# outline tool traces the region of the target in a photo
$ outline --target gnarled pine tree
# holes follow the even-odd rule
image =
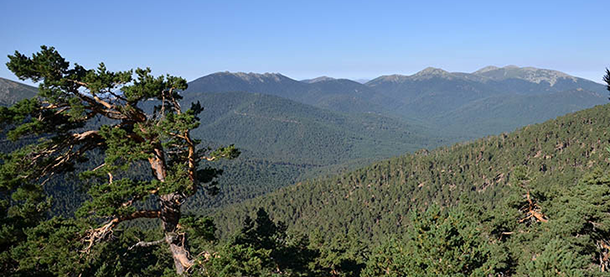
[[[181,98],[178,92],[187,88],[186,80],[178,77],[168,76],[153,77],[149,68],[133,71],[109,72],[102,62],[96,70],[89,70],[77,64],[71,66],[54,48],[42,46],[40,51],[29,57],[17,52],[9,57],[8,68],[23,81],[27,79],[40,83],[37,98],[23,100],[10,108],[0,108],[0,119],[5,127],[10,126],[8,137],[14,141],[28,136],[38,138],[37,142],[26,146],[4,157],[3,166],[21,170],[3,175],[2,181],[8,192],[17,192],[32,186],[39,187],[53,175],[74,169],[89,153],[104,154],[104,162],[89,169],[82,174],[96,182],[86,182],[90,197],[83,205],[79,213],[101,224],[90,229],[84,236],[83,252],[90,251],[92,245],[111,237],[114,228],[122,222],[143,218],[159,219],[164,233],[164,242],[169,246],[178,275],[184,272],[194,264],[189,252],[185,233],[179,224],[182,204],[201,187],[212,188],[217,172],[208,168],[200,170],[200,162],[234,157],[240,153],[232,146],[215,150],[198,147],[199,141],[191,137],[189,132],[200,124],[197,116],[203,109],[199,103],[192,104],[190,109],[182,110],[179,103]],[[150,167],[152,178],[137,180],[129,177],[131,170],[142,166]],[[18,205],[19,198],[13,197],[13,205]],[[157,201],[155,205],[145,205],[147,201]]]

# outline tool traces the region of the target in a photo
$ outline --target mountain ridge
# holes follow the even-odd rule
[[[303,103],[340,112],[375,113],[389,113],[386,107],[392,105],[392,100],[388,99],[364,85],[354,81],[345,79],[336,79],[328,77],[321,77],[309,80],[298,81],[277,73],[242,73],[218,72],[201,77],[189,82],[189,88],[183,94],[204,92],[209,93],[232,92],[239,92],[260,93],[278,96]]]
[[[440,68],[428,67],[410,75],[399,74],[383,75],[366,82],[369,83],[378,79],[389,81],[399,81],[424,77],[429,77],[433,76],[449,78],[465,78],[464,75],[475,75],[495,80],[499,80],[513,78],[527,80],[538,84],[542,81],[546,81],[553,85],[557,80],[561,78],[575,81],[579,79],[594,82],[587,79],[574,76],[568,74],[557,70],[546,69],[533,67],[520,67],[513,65],[508,65],[503,67],[491,66],[486,66],[480,69],[470,73],[464,72],[450,72]]]
[[[431,75],[459,74],[468,74],[485,76],[485,73],[496,71],[529,72],[535,72],[547,74],[553,74],[560,78],[577,79],[582,79],[602,85],[602,84],[588,79],[568,74],[558,70],[548,69],[529,66],[520,67],[515,65],[507,65],[502,67],[491,65],[480,68],[472,72],[452,71],[452,72],[436,67],[429,66],[412,74],[399,74],[381,75],[375,78],[361,79],[338,78],[324,75],[316,77],[298,80],[277,72],[266,72],[262,73],[250,72],[244,72],[238,71],[234,72],[228,71],[221,71],[212,73],[193,79],[189,83],[197,81],[208,76],[219,75],[232,75],[239,76],[245,80],[255,78],[259,79],[268,78],[272,78],[276,80],[280,78],[287,78],[295,81],[309,83],[325,80],[330,80],[345,79],[364,84],[378,78],[385,77],[407,77]]]

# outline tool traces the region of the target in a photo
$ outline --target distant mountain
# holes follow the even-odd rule
[[[475,100],[500,93],[499,88],[481,82],[477,80],[473,80],[436,68],[427,68],[411,76],[399,75],[395,75],[383,76],[366,83],[367,86],[384,95],[393,99],[402,104],[399,111],[401,114],[421,118],[429,118],[439,113],[446,112]]]
[[[278,73],[267,73],[263,74],[251,73],[241,73],[220,72],[205,76],[189,82],[189,87],[184,93],[199,92],[247,92],[262,93],[279,96],[287,98],[297,98],[309,90],[309,84],[294,80]]]
[[[297,81],[277,73],[267,73],[263,74],[251,73],[238,73],[220,72],[201,77],[189,83],[189,87],[184,93],[211,92],[241,92],[260,93],[278,96],[318,107],[342,112],[359,113],[371,112],[376,113],[391,113],[389,109],[394,108],[394,101],[360,83],[345,79],[336,79],[328,77],[321,77],[309,80]]]
[[[580,81],[579,78],[574,77],[564,73],[555,70],[539,69],[531,67],[525,67],[521,68],[513,65],[500,68],[493,66],[489,66],[481,69],[473,73],[474,75],[483,76],[498,81],[510,79],[519,79],[538,84],[545,82],[552,87],[559,81],[563,81],[569,83],[576,83]]]
[[[418,118],[443,127],[449,127],[459,132],[463,131],[478,136],[513,130],[518,127],[547,120],[567,113],[592,107],[596,105],[607,103],[605,87],[600,84],[557,71],[527,67],[508,66],[503,68],[495,67],[486,67],[473,73],[463,73],[449,72],[436,68],[427,68],[413,75],[394,75],[382,76],[365,84],[381,94],[396,100],[401,106],[393,112],[411,118]]]
[[[20,100],[33,97],[37,94],[38,90],[36,87],[34,87],[16,82],[6,79],[0,77],[0,106],[8,106],[14,104]]]
[[[307,80],[297,81],[277,73],[234,73],[224,72],[207,75],[189,83],[189,89],[184,93],[207,92],[223,92],[236,91],[268,94],[335,111],[351,113],[373,113],[404,118],[411,122],[417,120],[458,136],[464,136],[472,138],[513,130],[518,127],[547,120],[567,113],[592,107],[607,102],[605,87],[600,84],[553,70],[511,66],[501,67],[488,66],[472,73],[448,72],[442,69],[429,67],[412,75],[390,75],[378,77],[364,84],[345,79],[337,79],[325,76]]]

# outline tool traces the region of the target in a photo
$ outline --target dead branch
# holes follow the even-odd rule
[[[161,243],[165,242],[165,239],[160,239],[160,240],[149,242],[144,242],[140,241],[137,243],[129,247],[128,250],[129,251],[137,247],[147,247],[157,245]]]
[[[103,100],[96,95],[94,95],[93,98],[96,102],[100,104],[110,110],[115,110],[116,108],[115,106]]]
[[[525,213],[526,217],[522,219],[519,220],[519,223],[522,223],[532,218],[534,218],[539,222],[548,222],[548,220],[545,215],[541,212],[541,207],[536,203],[532,200],[531,195],[529,190],[527,190],[527,192],[525,196],[527,203],[527,205],[520,210]]]
[[[139,218],[160,218],[162,212],[158,211],[151,211],[146,210],[142,211],[137,211],[129,215],[111,219],[111,220],[100,227],[92,230],[88,231],[83,240],[87,246],[80,252],[89,253],[93,245],[111,236],[113,232],[113,228],[117,225],[122,222],[131,220]]]

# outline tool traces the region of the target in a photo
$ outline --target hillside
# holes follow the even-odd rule
[[[433,117],[442,128],[453,129],[459,128],[463,131],[477,134],[483,129],[492,134],[498,134],[507,130],[513,130],[527,122],[532,123],[540,123],[558,116],[579,111],[586,107],[592,107],[607,102],[606,96],[592,91],[583,90],[579,88],[555,93],[527,95],[497,95],[479,99],[448,112]]]
[[[373,161],[425,148],[430,148],[449,143],[448,139],[431,135],[431,130],[416,124],[408,124],[400,120],[373,114],[344,114],[314,107],[278,97],[263,94],[231,92],[227,93],[213,93],[187,94],[184,102],[200,101],[205,107],[205,111],[200,115],[202,125],[193,131],[193,136],[213,144],[235,144],[243,153],[237,160],[221,162],[220,167],[226,171],[221,180],[221,196],[207,201],[193,201],[197,203],[213,203],[214,207],[221,203],[230,203],[260,195],[302,179],[330,173],[365,165]],[[198,204],[193,204],[196,209],[205,208]]]
[[[604,105],[564,116],[544,123],[525,127],[513,133],[479,139],[473,142],[463,143],[430,151],[423,151],[376,163],[364,168],[336,177],[303,182],[242,204],[233,206],[217,214],[216,218],[223,235],[233,233],[245,215],[259,207],[264,207],[274,218],[284,221],[295,230],[308,233],[315,231],[332,238],[333,234],[357,234],[363,240],[378,242],[389,235],[403,232],[408,221],[405,217],[409,211],[435,203],[450,206],[457,204],[461,198],[466,197],[484,209],[492,208],[501,201],[514,184],[513,171],[518,166],[525,166],[534,180],[533,189],[541,191],[551,186],[566,187],[574,185],[584,174],[596,167],[609,170],[609,154],[605,149],[610,144],[610,105]]]
[[[0,77],[0,106],[8,106],[13,104],[20,100],[28,98],[35,96],[37,92],[37,88],[16,82],[6,79]]]
[[[279,161],[320,165],[324,165],[362,158],[374,158],[394,155],[401,152],[412,151],[422,148],[437,145],[426,127],[383,116],[372,114],[345,114],[317,108],[281,98],[263,94],[235,93],[205,93],[187,96],[183,102],[200,101],[207,109],[201,116],[202,125],[193,132],[198,137],[205,140],[222,143],[231,142],[256,153],[262,157],[273,158]]]

